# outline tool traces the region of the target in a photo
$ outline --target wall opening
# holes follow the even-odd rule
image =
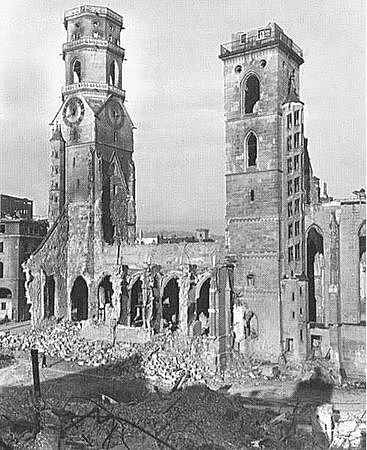
[[[258,337],[258,319],[254,312],[252,310],[246,309],[244,313],[244,336],[246,339],[249,338],[254,339]]]
[[[174,330],[178,327],[179,319],[179,288],[178,283],[176,278],[171,278],[168,282],[165,287],[163,293],[162,301],[162,305],[163,311],[162,310],[163,322],[163,327],[170,327]]]
[[[244,90],[245,114],[256,112],[256,105],[260,98],[260,84],[258,78],[254,75],[250,75],[247,79],[244,86]]]
[[[73,84],[82,82],[81,81],[81,64],[79,60],[75,60],[72,67],[72,82]]]
[[[0,299],[8,299],[12,298],[12,293],[10,289],[6,288],[0,288]]]
[[[201,322],[201,334],[209,334],[209,308],[210,288],[210,284],[211,280],[209,277],[202,285],[200,291],[199,296],[196,303],[196,319]]]
[[[108,307],[112,307],[112,298],[113,292],[112,283],[110,279],[110,275],[103,278],[98,287],[98,320],[106,320],[106,311]]]
[[[123,264],[122,269],[123,274],[121,283],[120,304],[120,314],[119,318],[118,323],[124,325],[128,325],[128,315],[129,295],[127,278],[128,270],[128,266],[124,265]]]
[[[117,62],[115,60],[111,62],[109,70],[109,84],[114,85],[112,86],[117,86],[119,77],[118,66]]]
[[[358,235],[359,243],[359,282],[360,304],[360,321],[366,321],[366,224],[364,223],[359,232],[359,237]]]
[[[311,228],[307,237],[307,266],[308,288],[308,321],[322,323],[324,320],[324,278],[323,237],[315,228]]]
[[[75,279],[71,293],[71,319],[74,321],[86,320],[88,317],[88,288],[86,283],[83,277],[80,276]]]
[[[143,308],[143,300],[142,285],[142,281],[139,279],[135,281],[135,282],[131,290],[131,306],[130,310],[131,318],[130,323],[131,321],[131,326],[138,327],[142,327],[144,322],[143,313],[144,313]]]
[[[255,166],[256,166],[257,162],[257,139],[254,133],[251,132],[247,138],[246,146],[247,150],[247,159],[248,167]]]
[[[45,319],[49,318],[54,317],[55,313],[55,281],[53,276],[47,276],[46,274],[46,277],[44,287],[44,317]]]

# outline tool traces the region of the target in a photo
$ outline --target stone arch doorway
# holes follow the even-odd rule
[[[209,334],[209,313],[210,291],[210,287],[211,279],[212,278],[208,277],[201,280],[198,284],[196,288],[196,300],[194,305],[190,305],[191,310],[188,311],[189,326],[198,321],[200,322],[200,327],[195,327],[200,329],[200,334]],[[195,310],[191,311],[194,306]]]
[[[112,298],[113,292],[112,283],[110,279],[110,275],[106,275],[98,285],[98,320],[106,320],[106,311],[107,305],[112,305]]]
[[[88,287],[85,280],[82,276],[78,276],[74,282],[71,292],[71,319],[74,321],[86,320],[88,317]]]
[[[131,317],[130,322],[131,320],[131,326],[138,327],[142,327],[144,323],[143,310],[143,303],[142,281],[139,277],[134,283],[131,289],[131,306],[130,311]]]
[[[307,234],[307,267],[308,289],[308,320],[311,322],[318,322],[320,323],[324,321],[324,250],[323,237],[320,230],[312,226]]]
[[[44,317],[45,319],[49,318],[54,317],[55,313],[55,281],[53,275],[47,276],[48,275],[45,276],[44,293],[43,291],[44,297]]]
[[[166,327],[170,326],[174,329],[178,328],[179,318],[179,291],[180,291],[178,283],[177,278],[171,278],[166,284],[163,291],[162,302],[162,310],[163,326]]]

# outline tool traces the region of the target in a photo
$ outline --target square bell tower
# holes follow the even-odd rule
[[[284,184],[283,171],[284,167],[283,144],[283,105],[289,90],[289,81],[292,76],[295,89],[299,92],[299,69],[303,61],[302,51],[283,31],[276,23],[270,23],[264,28],[233,34],[231,42],[221,46],[219,58],[224,62],[224,89],[226,176],[226,243],[229,254],[235,262],[235,288],[238,294],[240,307],[235,310],[234,324],[236,335],[246,340],[246,329],[250,329],[246,317],[256,317],[257,345],[274,354],[278,352],[281,339],[280,281],[282,276],[282,261],[284,254],[283,234]]]

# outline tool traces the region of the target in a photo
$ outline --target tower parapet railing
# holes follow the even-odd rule
[[[107,16],[113,19],[122,27],[123,25],[123,17],[106,7],[88,5],[79,6],[65,11],[64,18],[65,22],[70,19],[78,15],[91,13],[92,14],[97,14]]]
[[[246,51],[278,44],[291,51],[299,58],[303,61],[303,53],[300,47],[295,44],[292,39],[287,36],[277,27],[273,28],[266,28],[257,30],[256,34],[250,34],[250,35],[243,33],[238,40],[231,41],[220,46],[220,58],[224,58],[245,52]]]
[[[78,48],[86,45],[90,46],[94,46],[98,48],[106,48],[124,56],[125,49],[121,47],[117,44],[107,39],[88,37],[82,37],[82,38],[70,41],[63,44],[62,48],[63,54],[67,51],[74,50]]]
[[[117,87],[110,84],[98,82],[81,82],[72,84],[62,87],[62,95],[72,93],[76,91],[82,90],[86,90],[105,91],[116,94],[121,97],[124,102],[125,96],[125,91]]]

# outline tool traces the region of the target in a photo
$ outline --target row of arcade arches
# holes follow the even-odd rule
[[[177,276],[172,276],[160,283],[158,276],[154,278],[149,288],[148,301],[144,306],[143,301],[143,283],[139,275],[131,280],[129,284],[122,282],[120,298],[120,316],[117,323],[135,327],[148,327],[158,331],[160,327],[156,320],[162,321],[163,328],[168,327],[174,330],[178,327],[180,319],[180,288]],[[199,321],[201,322],[201,329],[209,331],[210,274],[200,279],[197,285],[193,284],[190,290],[187,315],[188,327]],[[71,317],[73,321],[87,320],[89,306],[88,301],[89,295],[87,283],[83,277],[79,275],[74,282],[71,292]],[[108,320],[108,313],[112,305],[113,288],[110,275],[106,275],[99,284],[97,290],[98,303],[97,316],[99,320]],[[45,316],[54,313],[54,298],[55,286],[52,277],[47,277],[44,287],[45,293]]]

